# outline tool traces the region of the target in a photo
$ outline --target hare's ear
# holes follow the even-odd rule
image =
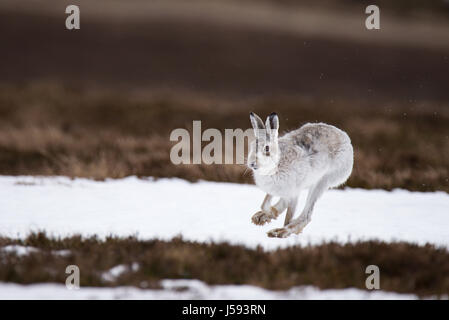
[[[265,130],[265,126],[264,126],[263,122],[260,117],[255,114],[256,113],[251,112],[250,115],[250,119],[256,138],[259,134],[261,129],[262,130]]]
[[[267,130],[271,136],[277,137],[278,133],[279,125],[279,119],[276,113],[273,112],[267,117],[265,126]]]

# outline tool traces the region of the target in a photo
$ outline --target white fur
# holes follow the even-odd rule
[[[267,193],[261,211],[255,214],[252,219],[255,224],[263,224],[274,219],[288,207],[284,227],[272,230],[267,234],[272,237],[286,237],[294,233],[298,234],[310,222],[315,202],[327,189],[338,186],[346,182],[352,172],[353,162],[353,150],[349,136],[343,131],[333,126],[323,123],[307,124],[278,138],[278,117],[274,114],[268,116],[275,125],[271,127],[268,117],[266,123],[266,134],[256,114],[251,114],[251,118],[255,131],[256,139],[251,145],[248,160],[248,166],[252,169],[256,185]],[[297,219],[293,219],[300,191],[305,189],[309,190],[307,201],[303,211]],[[271,200],[274,195],[282,199],[272,207]],[[266,153],[266,146],[268,146],[269,154]]]

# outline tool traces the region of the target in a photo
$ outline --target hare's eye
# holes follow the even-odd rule
[[[269,146],[265,146],[264,150],[265,148],[265,156],[270,156]]]

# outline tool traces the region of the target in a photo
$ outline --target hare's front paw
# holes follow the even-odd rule
[[[286,228],[275,228],[277,229],[273,229],[267,232],[268,237],[286,238],[292,234],[292,232]]]
[[[257,225],[264,225],[265,223],[269,223],[271,220],[276,218],[276,215],[272,214],[273,213],[268,213],[260,211],[258,212],[252,216],[252,222]]]

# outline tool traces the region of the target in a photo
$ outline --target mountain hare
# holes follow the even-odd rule
[[[256,185],[267,193],[261,207],[262,210],[253,215],[252,222],[257,225],[262,225],[276,219],[286,208],[287,211],[283,228],[274,229],[268,232],[268,236],[284,238],[294,233],[298,235],[311,220],[312,211],[317,200],[327,189],[343,184],[351,174],[353,165],[353,150],[349,136],[341,130],[333,126],[322,123],[309,123],[278,138],[279,120],[277,114],[273,113],[267,117],[265,124],[256,114],[251,113],[250,118],[256,138],[250,145],[250,150],[247,163],[248,167],[252,169]],[[300,191],[304,189],[309,190],[306,204],[299,218],[293,219]],[[279,201],[272,206],[271,201],[273,197],[280,197]]]

